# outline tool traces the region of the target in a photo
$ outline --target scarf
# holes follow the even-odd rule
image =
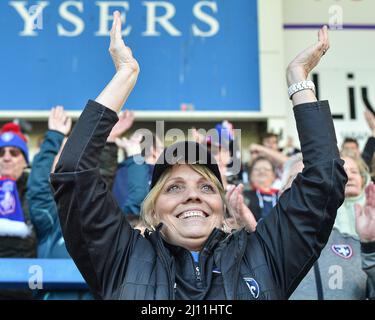
[[[26,224],[24,214],[22,208],[21,202],[19,196],[15,179],[8,177],[0,177],[0,236],[9,236],[25,238],[31,234],[31,228]]]
[[[345,198],[345,199],[341,207],[338,209],[334,227],[336,229],[342,234],[348,235],[356,239],[360,239],[356,231],[356,226],[355,209],[353,205],[358,204],[362,206],[362,209],[365,205],[366,201],[365,187],[371,182],[370,175],[366,176],[366,181],[365,186],[362,191],[357,197]]]

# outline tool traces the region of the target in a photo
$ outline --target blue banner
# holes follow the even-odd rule
[[[180,110],[215,111],[260,111],[257,0],[223,0],[201,1],[195,0],[143,1],[139,0],[117,1],[50,1],[0,1],[0,31],[2,42],[0,57],[0,110],[48,110],[58,103],[70,110],[81,110],[88,98],[95,99],[114,74],[114,68],[108,51],[109,43],[109,32],[112,22],[112,12],[119,9],[126,20],[123,25],[125,42],[132,50],[141,67],[139,80],[127,104],[127,108],[135,110],[155,110],[176,111]]]

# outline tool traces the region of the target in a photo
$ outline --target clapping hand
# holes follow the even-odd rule
[[[375,117],[371,111],[367,110],[364,113],[366,121],[370,130],[371,130],[373,136],[375,137]]]
[[[127,110],[119,116],[119,119],[115,126],[113,127],[111,132],[107,139],[107,142],[116,142],[116,139],[120,138],[123,134],[131,128],[134,122],[134,112]]]
[[[109,51],[116,69],[116,71],[126,70],[139,72],[139,67],[138,63],[133,57],[131,49],[125,45],[122,36],[122,30],[121,32],[122,26],[121,15],[119,11],[115,11],[113,15],[113,23],[112,28],[110,32],[110,44]]]
[[[328,50],[330,46],[329,42],[328,33],[328,29],[325,25],[318,33],[318,42],[304,50],[296,56],[293,60],[289,65],[287,69],[287,74],[288,86],[298,82],[306,80],[311,71],[318,65],[320,61],[323,56]]]
[[[231,186],[226,195],[226,197],[237,224],[240,227],[245,227],[245,229],[251,232],[255,231],[257,223],[253,214],[249,208],[248,208],[244,202],[243,191],[244,187],[242,183],[237,186]]]
[[[356,229],[362,243],[363,242],[371,242],[375,241],[375,186],[372,182],[371,184],[367,186],[365,191],[366,193],[366,203],[363,208],[358,204],[355,205],[356,223]]]
[[[72,120],[71,119],[64,110],[63,106],[56,106],[51,109],[51,112],[48,121],[48,126],[49,130],[54,130],[59,132],[66,136],[68,135],[71,129],[72,124]]]
[[[141,143],[143,136],[140,134],[134,133],[130,139],[124,138],[120,139],[116,139],[116,145],[124,150],[125,150],[127,157],[130,157],[136,155],[141,154],[142,150]]]

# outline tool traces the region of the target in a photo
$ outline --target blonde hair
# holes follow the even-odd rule
[[[344,151],[340,152],[341,158],[349,158],[353,160],[356,164],[358,168],[360,174],[362,178],[362,188],[365,188],[370,178],[370,174],[369,169],[367,165],[361,156],[357,156],[353,151],[349,150],[348,151]]]
[[[142,221],[146,228],[151,230],[155,230],[155,228],[159,222],[155,220],[154,213],[153,215],[156,201],[162,190],[166,182],[171,175],[172,167],[168,167],[163,173],[155,185],[150,191],[144,200],[141,207],[141,217]],[[231,215],[230,209],[225,196],[225,192],[224,188],[215,175],[206,167],[202,165],[194,164],[196,165],[189,165],[189,167],[209,181],[212,181],[217,188],[221,197],[223,201],[224,211],[224,219],[229,218]]]

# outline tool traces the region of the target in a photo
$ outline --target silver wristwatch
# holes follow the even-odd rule
[[[288,94],[290,99],[292,99],[292,96],[296,93],[303,90],[311,90],[315,93],[314,94],[316,93],[315,84],[310,80],[306,80],[296,83],[292,84],[288,89]]]

